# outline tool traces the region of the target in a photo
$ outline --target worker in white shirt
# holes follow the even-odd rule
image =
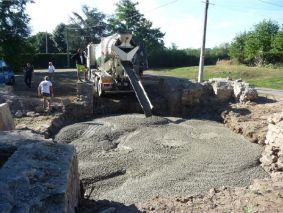
[[[39,97],[43,97],[43,106],[44,110],[49,111],[51,110],[51,97],[54,97],[53,87],[51,82],[49,81],[49,77],[47,76],[45,76],[43,81],[41,81],[38,87],[38,95]]]
[[[54,82],[54,76],[55,68],[52,62],[49,62],[48,71],[49,80],[52,82]]]

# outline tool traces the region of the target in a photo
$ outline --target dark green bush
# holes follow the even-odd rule
[[[170,49],[164,49],[162,50],[151,51],[151,52],[148,57],[149,67],[153,68],[172,67],[196,66],[200,65],[199,64],[199,50],[191,51],[186,50]],[[211,54],[208,52],[205,57],[205,65],[215,65],[218,59],[228,59],[228,55],[226,54],[221,54],[217,55],[215,54]]]
[[[54,65],[56,69],[61,68],[68,68],[67,63],[67,54],[65,53],[39,53],[37,54],[28,54],[22,55],[22,56],[21,60],[23,65],[27,62],[28,62],[32,63],[35,69],[43,69],[48,68],[48,63],[51,61]],[[70,67],[75,67],[75,65],[71,58],[72,55],[70,53]]]

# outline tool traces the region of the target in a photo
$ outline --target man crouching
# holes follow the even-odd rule
[[[38,95],[39,97],[43,97],[43,106],[44,110],[50,112],[51,108],[51,97],[54,97],[53,87],[51,82],[49,81],[49,77],[47,76],[45,76],[43,81],[41,81],[38,87]]]

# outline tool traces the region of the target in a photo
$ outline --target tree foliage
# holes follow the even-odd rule
[[[283,46],[282,29],[280,32],[278,23],[274,22],[270,20],[263,20],[263,21],[255,25],[251,31],[240,34],[236,36],[231,44],[229,51],[229,55],[233,58],[237,59],[239,62],[244,63],[255,65],[261,65],[269,63],[279,62],[276,58],[280,58],[280,54],[283,58],[282,48]]]
[[[30,20],[29,16],[25,12],[26,7],[27,3],[32,2],[31,0],[14,0],[12,1],[0,1],[0,36],[1,34],[0,41],[0,53],[11,66],[16,69],[19,69],[21,61],[20,60],[20,56],[25,50],[27,46],[26,40],[30,33],[30,30],[28,24]]]
[[[35,35],[29,38],[29,41],[32,46],[34,49],[36,53],[46,53],[46,51],[50,53],[57,53],[58,51],[52,34],[45,32],[40,32]],[[46,43],[47,45],[47,50],[46,47]]]
[[[143,14],[141,14],[137,8],[138,2],[135,3],[130,0],[120,0],[116,5],[115,13],[109,20],[109,32],[114,33],[121,31],[129,31],[133,32],[135,41],[139,43],[143,43],[147,49],[149,53],[159,48],[163,48],[164,46],[163,38],[165,34],[161,32],[159,28],[153,28],[152,22],[146,19]]]
[[[279,32],[278,32],[274,38],[274,40],[273,40],[271,45],[273,50],[275,51],[282,52],[283,52],[283,30]]]
[[[57,25],[54,31],[53,32],[53,36],[56,47],[57,48],[59,52],[63,53],[67,52],[66,35],[67,37],[66,33],[67,27],[65,24],[61,23],[62,24]]]
[[[107,26],[106,21],[105,22],[106,17],[104,13],[100,12],[95,8],[91,8],[87,6],[84,5],[82,8],[83,16],[76,12],[73,12],[73,16],[71,18],[72,27],[67,27],[71,36],[71,32],[78,32],[80,36],[82,42],[80,43],[84,46],[91,42],[95,43],[99,43],[102,36],[105,36]]]

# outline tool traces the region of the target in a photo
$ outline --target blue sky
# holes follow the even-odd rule
[[[283,24],[283,0],[232,0],[228,1],[222,0],[210,0],[208,15],[207,35],[206,46],[213,47],[226,42],[231,42],[236,35],[241,32],[250,30],[256,24],[265,19],[270,19],[276,21],[281,25]],[[164,39],[166,46],[170,46],[173,42],[180,48],[199,48],[201,45],[203,25],[204,7],[204,1],[198,0],[136,0],[139,2],[138,9],[144,14],[146,18],[152,21],[154,26],[160,28],[162,32],[166,33]],[[33,34],[42,31],[52,32],[58,23],[68,23],[72,10],[80,13],[82,5],[87,5],[91,7],[95,7],[99,10],[107,14],[113,14],[115,7],[115,3],[119,0],[35,0],[34,4],[28,5],[27,12],[31,18],[30,24],[32,29]]]

